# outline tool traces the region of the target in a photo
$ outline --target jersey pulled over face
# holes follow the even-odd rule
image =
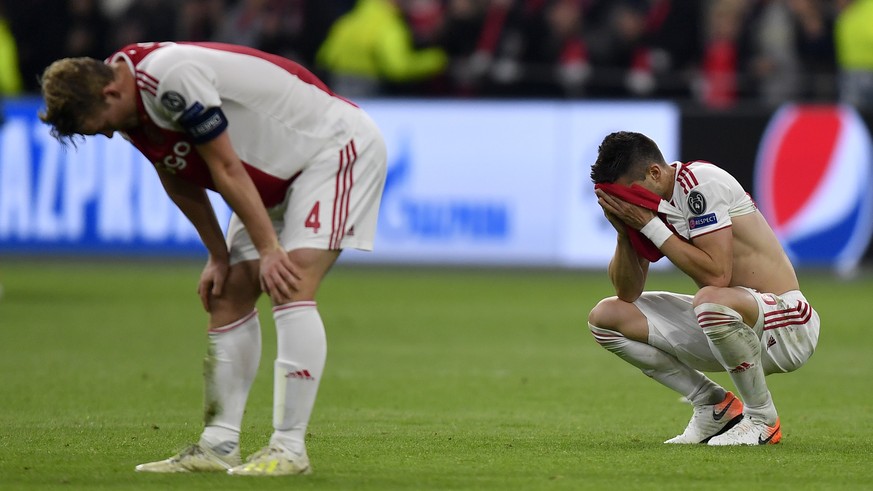
[[[147,43],[127,46],[107,58],[107,64],[124,60],[136,79],[140,126],[123,134],[161,171],[170,172],[205,188],[215,189],[209,171],[194,146],[207,142],[227,130],[233,146],[267,207],[280,203],[294,179],[327,146],[346,140],[361,116],[361,110],[348,101],[332,93],[329,88],[303,67],[289,60],[248,48],[216,43]]]

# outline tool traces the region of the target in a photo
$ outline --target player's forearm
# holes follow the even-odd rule
[[[625,301],[631,302],[637,299],[643,291],[647,275],[647,266],[634,250],[626,237],[619,237],[614,256],[610,262],[608,269],[608,274],[618,297]]]
[[[196,147],[207,164],[216,189],[242,221],[254,245],[261,256],[281,248],[279,241],[260,196],[251,178],[233,148],[228,132],[226,131],[209,141]]]
[[[669,260],[678,268],[690,277],[700,286],[729,286],[731,279],[731,270],[730,265],[723,264],[718,261],[701,249],[674,236],[664,243],[660,249]]]
[[[260,196],[250,178],[240,165],[240,170],[236,172],[222,173],[213,173],[213,178],[217,190],[224,198],[232,209],[240,218],[251,238],[254,245],[261,255],[280,247],[279,241]]]
[[[185,183],[172,176],[161,174],[161,180],[168,195],[171,199],[196,229],[201,240],[211,256],[218,258],[226,257],[228,253],[221,228],[205,190],[201,188]]]

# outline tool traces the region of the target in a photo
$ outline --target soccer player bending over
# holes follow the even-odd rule
[[[588,325],[597,342],[653,379],[684,396],[693,404],[693,416],[683,433],[665,442],[678,444],[741,445],[775,444],[782,438],[780,419],[764,377],[768,374],[795,371],[807,361],[816,347],[820,325],[819,317],[801,293],[795,271],[774,234],[748,194],[730,174],[708,162],[666,163],[656,143],[640,133],[619,132],[608,135],[601,144],[591,174],[600,207],[617,232],[617,246],[607,271],[617,295],[600,301],[589,314]],[[665,256],[701,287],[695,295],[644,291],[650,262]],[[704,371],[728,371],[740,398],[705,376]]]
[[[325,330],[315,300],[319,284],[345,247],[371,250],[386,170],[386,148],[376,125],[360,108],[336,95],[308,71],[292,61],[244,47],[207,43],[147,43],[127,46],[103,61],[87,58],[60,59],[48,67],[40,79],[46,107],[39,117],[52,126],[52,134],[64,143],[78,135],[113,135],[117,130],[152,162],[168,195],[195,226],[209,254],[197,291],[208,316],[208,353],[205,360],[205,426],[198,443],[166,460],[138,465],[135,470],[147,472],[225,471],[235,475],[307,474],[310,470],[304,439],[326,358]],[[261,332],[255,304],[263,290],[270,296],[278,341],[274,375],[273,433],[267,446],[241,463],[239,447],[241,423],[249,390],[258,368],[261,350]],[[204,189],[218,191],[234,212],[225,238]]]

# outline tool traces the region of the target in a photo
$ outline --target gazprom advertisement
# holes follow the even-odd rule
[[[747,135],[724,139],[708,137],[722,132],[729,115],[709,119],[685,118],[673,104],[605,102],[364,101],[363,105],[381,127],[388,146],[389,164],[374,252],[346,251],[341,261],[374,263],[519,265],[604,268],[613,252],[616,235],[596,203],[588,173],[603,137],[614,130],[642,131],[658,142],[667,160],[709,159],[739,176],[754,168],[753,182],[744,181],[796,265],[832,268],[845,272],[853,271],[868,254],[873,228],[873,147],[868,126],[853,109],[841,106],[788,106],[759,116],[763,133],[746,123]],[[36,98],[5,101],[5,123],[0,129],[0,253],[96,256],[206,256],[195,230],[165,195],[152,165],[122,138],[93,137],[63,148],[36,117],[42,102]],[[227,224],[231,212],[219,196],[211,194],[221,224]],[[682,134],[707,136],[705,143],[689,135],[682,141]]]
[[[5,122],[0,131],[0,251],[27,254],[125,255],[206,254],[196,231],[166,195],[151,164],[120,136],[109,139],[99,136],[64,147],[51,137],[46,126],[36,117],[41,103],[37,100],[5,101]],[[227,223],[230,215],[227,207],[216,194],[213,198],[221,223]]]
[[[494,102],[442,101],[422,102],[396,101],[362,105],[380,125],[388,145],[389,165],[374,253],[350,252],[348,259],[375,262],[509,264],[594,267],[603,267],[614,251],[615,234],[596,202],[588,172],[604,136],[619,129],[646,132],[662,145],[666,158],[676,157],[678,137],[678,111],[671,104],[611,104],[551,102]]]

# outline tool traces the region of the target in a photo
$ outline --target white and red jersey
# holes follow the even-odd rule
[[[282,202],[291,183],[313,160],[316,155],[327,147],[344,145],[363,117],[361,109],[335,94],[310,72],[295,62],[250,48],[216,43],[168,43],[130,44],[107,58],[107,64],[123,60],[128,65],[136,80],[141,125],[124,134],[158,169],[168,171],[205,188],[215,189],[208,167],[193,146],[208,141],[226,129],[236,152],[255,184],[266,206],[270,207]]]
[[[753,200],[738,181],[729,173],[709,162],[696,161],[688,163],[675,162],[670,165],[676,169],[674,187],[670,204],[679,212],[674,215],[669,213],[666,218],[679,234],[688,239],[709,233],[731,225],[731,218],[755,212],[757,208]]]

